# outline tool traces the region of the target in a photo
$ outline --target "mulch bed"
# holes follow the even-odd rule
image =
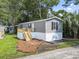
[[[30,41],[18,40],[17,45],[17,49],[18,51],[27,52],[38,52],[38,53],[46,51],[52,50],[57,48],[57,45],[53,43],[51,43],[44,41],[36,39],[34,39]]]

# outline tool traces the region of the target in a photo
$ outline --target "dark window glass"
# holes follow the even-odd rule
[[[56,22],[56,29],[58,32],[58,22]]]
[[[54,24],[56,23],[52,22],[52,30],[55,28]]]
[[[23,28],[23,25],[21,24],[17,27],[22,28]]]
[[[28,28],[31,28],[32,25],[30,24],[28,24]]]
[[[58,31],[58,22],[52,22],[52,30],[54,30]]]

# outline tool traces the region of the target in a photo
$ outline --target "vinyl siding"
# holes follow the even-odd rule
[[[62,22],[55,19],[51,20],[46,22],[46,31],[47,33],[58,32],[62,32]],[[58,24],[58,29],[60,30],[56,31],[52,30],[52,22],[57,22]]]
[[[34,23],[34,31],[37,32],[44,32],[42,33],[46,32],[45,29],[45,21],[41,21],[43,22],[38,22]]]

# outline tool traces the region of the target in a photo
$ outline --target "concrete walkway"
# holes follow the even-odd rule
[[[77,47],[72,47],[60,49],[55,50],[46,52],[39,54],[28,56],[20,58],[16,58],[19,59],[79,59],[79,46],[75,46]]]

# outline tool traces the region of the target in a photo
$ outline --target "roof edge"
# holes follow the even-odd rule
[[[53,17],[45,19],[37,20],[26,22],[22,22],[25,23],[32,23],[37,22],[46,21],[54,18],[58,18],[60,21],[64,21],[62,19],[56,16],[53,16]],[[21,22],[21,24],[22,24],[22,23]]]

